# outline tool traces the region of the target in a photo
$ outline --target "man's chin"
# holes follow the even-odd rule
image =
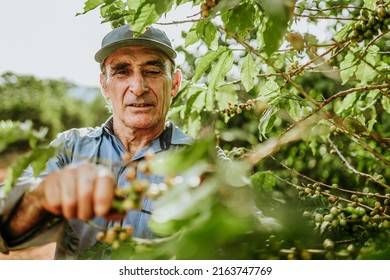
[[[125,126],[129,128],[138,129],[148,129],[152,128],[155,124],[152,119],[148,118],[139,118],[135,119],[131,117],[129,117],[125,122]]]

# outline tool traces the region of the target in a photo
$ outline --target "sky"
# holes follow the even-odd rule
[[[63,79],[83,87],[99,87],[99,68],[93,57],[100,45],[102,37],[112,29],[108,23],[102,24],[98,8],[84,15],[74,16],[79,12],[83,12],[84,0],[17,0],[3,1],[0,5],[0,74],[10,71],[19,75],[33,75],[41,79]],[[181,44],[180,32],[176,25],[161,25],[160,27],[171,37],[174,45]],[[178,10],[174,10],[170,15],[169,19],[176,20],[183,20],[188,15],[195,14],[190,5]],[[187,24],[185,28],[191,25]]]

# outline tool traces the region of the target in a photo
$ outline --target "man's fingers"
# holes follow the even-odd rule
[[[40,197],[43,208],[47,211],[52,213],[56,215],[61,215],[62,213],[61,200],[61,192],[59,187],[57,187],[58,183],[58,171],[47,176],[41,183],[38,188],[40,189],[42,194]]]
[[[90,164],[82,164],[77,166],[67,167],[59,171],[49,174],[41,183],[38,190],[42,195],[41,202],[43,209],[56,215],[61,215],[68,219],[77,218],[84,220],[88,220],[96,216],[104,217],[109,214],[114,196],[114,191],[116,184],[116,180],[111,171],[106,168],[99,166],[97,167]]]
[[[109,212],[113,201],[116,182],[112,173],[108,169],[104,168],[99,168],[95,183],[93,198],[93,205],[95,214],[102,217],[106,216]]]
[[[93,207],[93,194],[95,181],[96,171],[91,172],[91,166],[82,165],[79,169],[79,174],[77,182],[78,186],[78,190],[77,203],[78,204],[77,211],[77,216],[82,220],[88,220],[92,218],[94,214]]]
[[[64,169],[61,177],[59,181],[60,187],[61,198],[62,214],[66,219],[71,219],[76,217],[77,205],[77,197],[78,193],[77,188],[77,179],[75,176],[76,171],[72,168],[68,169]]]

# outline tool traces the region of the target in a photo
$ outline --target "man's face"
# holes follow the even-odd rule
[[[120,122],[128,128],[137,129],[164,127],[165,123],[165,118],[169,108],[172,96],[176,95],[179,89],[181,80],[181,73],[178,71],[172,75],[172,62],[160,51],[152,47],[136,46],[126,46],[115,51],[107,57],[104,63],[105,74],[101,75],[100,82],[102,87],[104,98],[111,100],[114,120]]]

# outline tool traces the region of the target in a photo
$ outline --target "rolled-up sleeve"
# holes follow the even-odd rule
[[[53,216],[49,216],[50,220],[45,220],[43,224],[39,224],[30,231],[17,240],[8,240],[4,235],[4,225],[12,216],[22,199],[25,193],[35,186],[52,171],[57,170],[63,165],[63,160],[62,151],[49,160],[46,165],[46,170],[42,172],[38,178],[34,177],[32,168],[31,166],[26,169],[23,174],[15,183],[12,189],[7,193],[5,193],[4,184],[0,184],[0,252],[6,254],[11,250],[17,250],[37,246],[51,242],[57,237],[56,231],[60,228],[60,222]],[[60,139],[58,138],[50,144],[59,145]]]
[[[61,229],[62,219],[54,216],[49,216],[49,219],[45,220],[44,223],[36,225],[33,229],[18,239],[12,240],[8,240],[4,235],[3,228],[4,230],[4,225],[12,216],[14,211],[18,206],[24,195],[38,180],[34,178],[22,178],[19,181],[17,187],[14,188],[8,193],[6,199],[4,196],[3,189],[0,205],[0,252],[6,254],[11,251],[29,248],[49,243],[56,240]]]

